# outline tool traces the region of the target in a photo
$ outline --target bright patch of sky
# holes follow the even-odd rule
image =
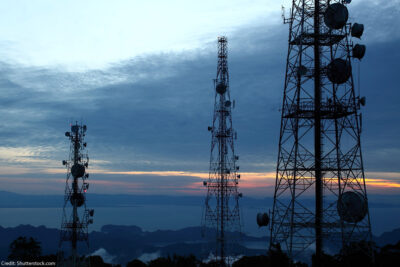
[[[281,22],[279,13],[281,9],[281,5],[290,1],[242,0],[222,0],[218,1],[208,0],[199,1],[177,0],[156,0],[142,1],[120,0],[116,1],[96,0],[81,1],[77,0],[66,1],[40,0],[22,0],[18,1],[9,0],[1,2],[0,31],[0,55],[3,61],[31,66],[60,66],[70,70],[82,70],[107,67],[111,63],[149,53],[170,52],[195,49],[201,48],[204,43],[215,40],[217,35],[228,34],[239,27],[259,22],[270,24]]]

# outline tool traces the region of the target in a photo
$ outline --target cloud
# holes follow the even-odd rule
[[[143,254],[139,257],[137,258],[141,261],[147,263],[160,257],[161,255],[159,251],[152,253],[145,253]]]
[[[262,20],[275,20],[269,14],[279,11],[280,3],[271,0],[266,3],[262,0],[254,0],[250,3],[245,0],[221,0],[217,2],[209,0],[205,0],[201,2],[173,0],[167,2],[160,0],[154,0],[150,2],[127,1],[123,0],[113,3],[102,0],[81,2],[76,0],[67,2],[42,0],[37,2],[27,1],[17,4],[13,1],[4,1],[3,8],[8,11],[0,19],[0,48],[0,57],[23,63],[45,66],[50,64],[54,66],[63,65],[70,69],[83,71],[92,68],[109,66],[112,62],[116,62],[134,56],[161,51],[178,51],[202,47],[204,39],[210,40],[222,32],[229,33],[239,26]]]
[[[42,174],[43,180],[51,177],[64,178],[64,170],[60,162],[69,156],[69,144],[63,133],[69,129],[69,122],[82,119],[88,126],[87,139],[91,165],[89,171],[96,175],[98,188],[106,188],[109,183],[114,183],[118,190],[125,188],[137,192],[146,187],[149,180],[159,183],[153,191],[192,190],[200,181],[187,173],[207,173],[209,166],[210,135],[206,130],[212,119],[214,95],[212,79],[216,76],[216,40],[206,40],[200,48],[170,52],[147,54],[120,61],[102,69],[74,72],[69,72],[62,68],[50,67],[35,67],[1,62],[0,67],[0,128],[0,166],[5,174],[20,174],[27,178]],[[280,118],[279,110],[282,98],[287,48],[287,25],[263,24],[256,22],[235,29],[229,36],[229,64],[231,83],[231,95],[236,101],[236,107],[233,112],[233,124],[238,134],[236,149],[239,156],[240,170],[246,173],[274,173],[278,149]],[[374,1],[360,2],[354,1],[349,8],[352,16],[367,25],[362,42],[367,43],[367,54],[360,64],[356,62],[353,67],[356,78],[360,77],[361,94],[367,96],[367,105],[363,110],[362,146],[365,169],[370,172],[400,172],[396,159],[400,156],[400,142],[398,138],[400,124],[398,100],[400,96],[397,84],[397,67],[400,57],[397,45],[400,38],[389,25],[397,25],[397,17],[381,15],[398,9],[392,0],[377,7]],[[255,178],[251,183],[267,190],[271,185]],[[371,36],[384,32],[385,36],[376,41]],[[136,172],[123,178],[123,173]],[[182,176],[170,172],[185,172]],[[384,25],[385,32],[378,25]],[[244,189],[249,186],[243,182]],[[166,172],[167,176],[158,175]]]
[[[204,172],[199,173],[195,172],[169,171],[135,171],[119,172],[103,170],[97,170],[89,169],[90,178],[87,182],[90,184],[89,194],[129,194],[152,195],[192,195],[203,196],[207,193],[202,181],[208,180],[208,173]],[[64,190],[66,174],[66,170],[50,169],[22,169],[16,172],[14,167],[0,171],[0,190],[8,191],[25,194],[44,194],[48,195],[63,194]],[[244,196],[257,197],[272,196],[274,192],[276,175],[275,172],[252,173],[242,172],[239,184],[239,190]],[[400,173],[396,172],[392,173],[388,172],[366,172],[366,181],[368,192],[375,194],[398,194],[400,191]]]
[[[93,256],[100,256],[106,264],[107,263],[113,263],[113,260],[117,257],[110,254],[103,248],[99,248],[99,249],[95,251],[90,255]]]

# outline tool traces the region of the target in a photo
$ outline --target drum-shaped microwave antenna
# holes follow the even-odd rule
[[[361,60],[364,56],[366,51],[366,46],[364,45],[357,44],[353,47],[352,51],[352,55],[353,57]]]
[[[359,221],[363,220],[367,213],[367,205],[366,201],[360,193],[349,191],[342,194],[339,198],[337,204],[337,210],[339,215],[341,219],[347,222],[354,223],[361,222]]]
[[[259,227],[267,226],[269,223],[269,219],[270,221],[268,214],[266,213],[258,213],[257,216],[257,223]]]
[[[360,38],[362,36],[364,29],[364,25],[362,24],[355,23],[352,25],[351,32],[351,36],[353,37]]]
[[[347,81],[349,78],[351,74],[351,66],[348,61],[338,58],[333,60],[328,64],[327,69],[327,74],[328,78],[332,83],[341,84]]]
[[[325,12],[324,17],[324,21],[327,26],[331,29],[340,29],[344,27],[348,19],[348,11],[346,7],[342,4],[338,3],[334,3],[334,4],[328,6]]]
[[[78,178],[83,177],[83,176],[85,173],[85,167],[83,165],[79,164],[74,164],[71,169],[71,173],[74,178]]]
[[[227,88],[227,86],[222,82],[221,82],[217,84],[216,89],[217,93],[221,94],[221,95],[225,93]]]

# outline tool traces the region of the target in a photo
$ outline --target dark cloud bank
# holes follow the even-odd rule
[[[66,157],[68,145],[63,135],[70,121],[83,119],[89,129],[87,138],[92,159],[103,160],[101,168],[124,171],[129,170],[169,170],[208,171],[210,136],[206,129],[211,122],[214,97],[212,80],[215,76],[217,60],[216,42],[205,44],[202,49],[173,54],[146,55],[112,65],[108,69],[75,73],[54,69],[43,69],[23,67],[4,62],[0,66],[0,112],[1,118],[0,145],[8,147],[29,146],[52,146],[57,148],[47,157],[60,160]],[[287,26],[280,25],[275,27],[256,26],[239,30],[229,37],[229,63],[231,82],[231,96],[237,101],[233,115],[234,125],[238,133],[237,151],[240,156],[241,170],[248,172],[273,171],[276,159],[280,117],[279,108],[281,104],[287,47]],[[361,95],[367,96],[367,105],[363,110],[363,130],[362,141],[365,164],[367,171],[400,171],[397,160],[400,156],[399,127],[400,106],[398,100],[400,96],[397,79],[398,65],[400,57],[398,47],[399,36],[392,27],[383,38],[377,39],[380,26],[389,25],[386,20],[381,20],[376,16],[369,16],[366,8],[355,12],[355,17],[363,17],[367,26],[366,33],[367,53],[361,64],[355,63],[353,69],[357,77],[359,64],[361,76]],[[381,7],[390,11],[391,5]],[[367,38],[369,29],[371,38]]]

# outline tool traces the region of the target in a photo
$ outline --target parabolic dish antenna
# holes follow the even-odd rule
[[[217,93],[221,94],[221,95],[225,93],[226,91],[226,85],[223,83],[221,82],[217,84],[216,89]]]
[[[339,215],[341,219],[347,222],[355,223],[359,222],[364,219],[367,213],[367,205],[366,201],[360,193],[349,191],[342,194],[339,198],[337,204],[337,210]]]
[[[362,24],[354,23],[352,26],[351,30],[351,34],[353,37],[360,38],[362,36],[364,29],[364,25]]]
[[[352,54],[354,58],[361,59],[364,57],[366,50],[366,46],[364,45],[357,44],[353,47],[352,52]]]
[[[348,11],[346,7],[342,4],[338,3],[334,3],[334,4],[328,6],[325,12],[324,17],[324,21],[327,26],[331,29],[340,29],[345,26],[346,23],[348,19]]]
[[[347,81],[349,78],[351,74],[351,66],[348,61],[338,58],[333,60],[328,64],[327,68],[327,72],[328,78],[332,83],[341,84]]]
[[[85,173],[85,167],[83,165],[79,164],[74,164],[71,169],[71,173],[74,178],[78,178],[82,177]]]
[[[259,227],[267,226],[269,223],[269,217],[267,213],[258,213],[257,216],[257,223]]]

